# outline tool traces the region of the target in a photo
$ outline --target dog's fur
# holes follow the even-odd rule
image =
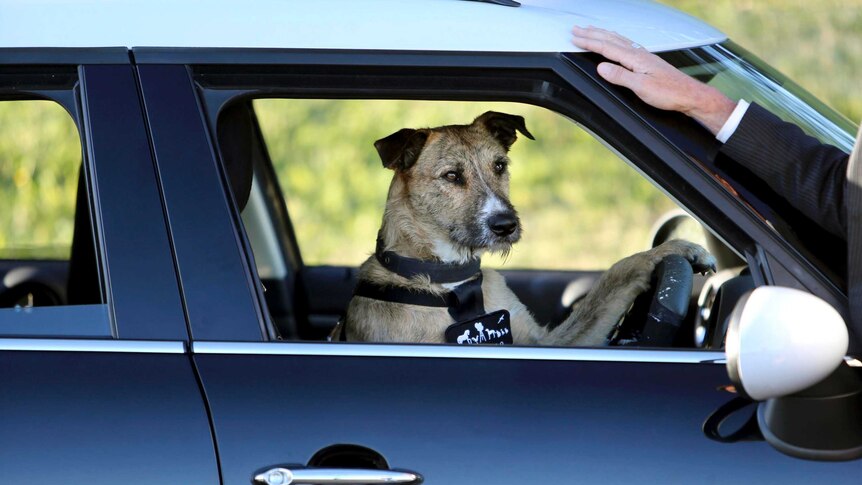
[[[521,231],[516,212],[509,200],[508,151],[519,132],[532,139],[522,117],[487,111],[468,125],[452,125],[429,129],[404,129],[374,143],[385,166],[395,171],[390,187],[381,232],[385,249],[406,257],[445,262],[465,262],[486,252],[507,252],[520,237]],[[618,261],[603,275],[589,293],[576,304],[566,321],[551,330],[538,324],[496,271],[484,269],[482,288],[486,312],[505,309],[510,312],[514,344],[599,346],[605,344],[606,338],[637,296],[649,287],[651,275],[657,263],[669,254],[680,254],[696,265],[711,265],[714,260],[703,248],[692,243],[676,240]],[[347,341],[444,343],[444,329],[453,323],[447,309],[395,303],[355,296],[349,304],[345,326]],[[384,286],[394,286],[441,294],[458,284],[434,284],[424,277],[404,278],[386,269],[372,255],[360,268],[359,278]],[[495,217],[510,221],[506,230],[493,231],[488,221]]]

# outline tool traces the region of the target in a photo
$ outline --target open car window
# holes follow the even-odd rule
[[[544,108],[518,103],[451,101],[308,99],[259,98],[252,101],[243,100],[222,111],[218,127],[224,159],[230,175],[237,163],[248,163],[248,156],[234,156],[248,141],[232,135],[245,130],[254,139],[251,159],[254,169],[248,192],[235,193],[270,317],[281,340],[318,340],[326,338],[339,319],[343,319],[357,282],[357,268],[373,254],[393,173],[384,167],[373,142],[405,128],[467,123],[488,110],[522,116],[535,141],[520,135],[509,151],[510,199],[522,221],[523,237],[507,252],[483,255],[483,267],[501,270],[507,285],[540,325],[556,328],[594,285],[603,272],[625,257],[650,248],[658,225],[685,213],[667,196],[600,141],[566,117]],[[705,246],[710,245],[702,228],[692,220],[665,233],[662,239],[683,238]],[[705,340],[695,341],[696,312],[691,312],[673,345],[683,347],[705,346]],[[685,301],[695,302],[704,280],[699,275]],[[733,257],[728,278],[738,275],[745,265]],[[711,346],[721,346],[721,334]]]

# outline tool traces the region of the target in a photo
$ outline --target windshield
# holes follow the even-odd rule
[[[732,99],[742,99],[759,104],[781,118],[797,125],[807,133],[825,143],[833,145],[849,153],[854,143],[855,128],[852,122],[824,104],[800,87],[753,55],[731,42],[724,44],[660,54],[666,60],[687,74],[719,89]]]

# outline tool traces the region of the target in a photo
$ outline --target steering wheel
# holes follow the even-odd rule
[[[610,340],[610,345],[649,347],[672,347],[678,331],[688,312],[693,282],[693,267],[687,259],[678,255],[671,255],[664,258],[655,268],[650,289],[638,296],[622,322]]]

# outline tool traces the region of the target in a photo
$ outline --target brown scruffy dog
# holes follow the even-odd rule
[[[457,295],[485,313],[508,310],[511,327],[493,330],[487,324],[470,322],[468,327],[456,328],[458,344],[479,333],[470,343],[492,343],[492,336],[509,337],[504,343],[520,344],[597,346],[605,344],[607,337],[636,297],[648,288],[654,267],[666,256],[677,253],[696,266],[711,266],[715,261],[701,246],[678,239],[618,261],[602,276],[589,293],[576,304],[565,321],[551,330],[538,324],[496,271],[478,268],[478,258],[485,252],[506,252],[521,237],[520,221],[509,199],[508,151],[519,132],[532,139],[522,117],[487,111],[468,125],[453,125],[427,129],[403,129],[374,143],[385,167],[394,170],[376,253],[362,264],[359,275],[360,284],[349,305],[343,331],[349,341],[456,343],[456,337],[447,338],[447,332],[456,322],[451,295],[473,283],[479,295]],[[442,277],[433,273],[442,267]],[[445,303],[434,304],[434,297]]]

